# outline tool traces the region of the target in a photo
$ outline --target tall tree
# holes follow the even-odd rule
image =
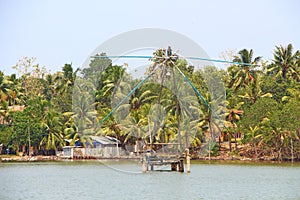
[[[22,94],[23,96],[22,86],[21,86],[19,78],[16,77],[16,74],[12,74],[7,78],[9,87],[8,95],[8,99],[9,105],[14,106],[12,105],[17,105],[17,104],[21,105],[25,102],[21,102]]]
[[[229,83],[229,87],[233,87],[236,90],[241,87],[243,87],[252,83],[256,81],[259,70],[257,70],[257,65],[261,60],[262,57],[255,57],[253,61],[253,50],[248,51],[246,48],[238,52],[239,55],[234,57],[234,62],[238,62],[241,64],[235,64],[228,68],[229,75],[231,76],[231,79]]]
[[[57,73],[52,77],[55,77],[54,80],[56,96],[56,106],[61,109],[62,112],[70,112],[72,108],[72,104],[73,90],[75,82],[79,69],[74,70],[72,66],[72,64],[65,64],[62,69],[62,72],[58,73]]]
[[[8,83],[3,72],[1,70],[0,72],[0,102],[6,101],[7,100],[9,88]]]
[[[282,77],[285,81],[289,78],[299,81],[300,81],[300,67],[297,63],[299,59],[300,54],[299,50],[294,53],[293,52],[293,48],[292,44],[288,44],[288,46],[287,47],[281,46],[276,46],[273,54],[274,58],[271,65],[268,67],[267,72],[268,72],[275,75],[275,77]]]
[[[252,104],[256,102],[259,98],[272,97],[272,94],[269,92],[264,92],[261,88],[261,84],[263,84],[263,82],[258,78],[259,79],[252,84],[248,86],[241,92],[245,93],[237,96],[245,100],[245,102],[249,101],[251,105]]]
[[[40,144],[41,146],[44,145],[46,150],[56,150],[58,146],[59,147],[62,147],[63,145],[62,125],[62,118],[61,113],[56,112],[54,109],[50,108],[45,111],[44,114],[42,121],[42,124],[45,128],[45,132],[42,139],[41,138]]]

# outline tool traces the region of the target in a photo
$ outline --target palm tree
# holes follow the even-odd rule
[[[159,122],[158,118],[160,114],[160,110],[161,100],[163,94],[164,82],[166,78],[167,72],[170,72],[172,68],[169,66],[174,65],[173,61],[168,58],[166,54],[166,50],[164,49],[157,49],[153,54],[153,58],[149,59],[153,62],[153,65],[148,68],[147,74],[149,74],[155,72],[155,74],[151,76],[155,81],[155,79],[159,81],[160,82],[160,86],[158,94],[157,102],[158,106],[157,105],[158,110],[154,112],[156,112],[156,119],[152,120],[154,121],[153,129],[152,132],[151,137],[157,134],[159,127]],[[178,136],[180,141],[180,132],[178,132]],[[152,141],[152,137],[150,140]],[[179,123],[178,126],[180,126]]]
[[[0,73],[0,102],[6,101],[8,96],[8,93],[9,89],[8,84],[3,72],[1,70]]]
[[[231,77],[231,80],[228,87],[232,87],[236,90],[241,87],[243,87],[252,83],[256,81],[259,70],[256,69],[257,67],[258,62],[260,62],[262,57],[257,57],[253,59],[253,50],[248,51],[247,49],[244,49],[238,52],[239,56],[235,56],[233,61],[235,62],[239,62],[241,64],[233,65],[227,69]]]
[[[260,133],[260,128],[259,126],[255,126],[254,129],[251,125],[249,128],[249,129],[250,130],[245,133],[245,141],[246,139],[250,143],[252,151],[254,151],[256,160],[258,157],[258,148],[261,143],[262,143],[263,139],[263,135],[264,134]]]
[[[250,101],[252,105],[254,103],[260,98],[272,97],[272,94],[268,92],[268,93],[263,92],[261,88],[262,81],[258,78],[259,79],[252,84],[245,87],[244,92],[246,92],[242,95],[238,95],[238,97],[242,98],[242,99]]]
[[[70,114],[72,118],[73,118],[77,128],[78,134],[80,138],[84,145],[85,145],[86,142],[89,142],[89,138],[88,136],[92,134],[95,134],[97,130],[97,124],[94,97],[92,93],[94,89],[92,84],[89,82],[85,80],[78,78],[75,84],[74,83],[73,98],[73,111],[70,113],[66,112],[65,114]]]
[[[121,85],[128,81],[127,80],[128,74],[125,73],[125,69],[121,66],[113,65],[115,66],[110,66],[107,68],[105,70],[102,74],[100,78],[99,84],[97,87],[96,96],[95,98],[97,102],[108,105],[106,104],[110,103],[110,100],[114,98],[118,88],[123,86]]]
[[[147,115],[143,114],[142,113],[142,109],[140,110],[135,110],[130,113],[130,114],[120,126],[123,130],[123,135],[126,136],[125,141],[124,139],[125,144],[128,140],[132,139],[136,141],[137,149],[141,149],[140,148],[138,145],[138,140],[142,140],[145,141],[149,134],[148,133],[148,125],[147,127],[148,122]]]
[[[97,132],[96,130],[96,135],[102,135],[114,137],[118,140],[119,140],[123,145],[126,138],[120,128],[122,125],[118,123],[112,115],[109,117],[104,121],[103,122],[102,121],[112,110],[112,109],[108,107],[104,107],[102,108],[98,107],[97,114],[97,120],[98,122],[102,122],[101,124],[101,127],[98,127]],[[117,144],[118,146],[118,143]]]
[[[14,105],[21,104],[21,98],[23,94],[19,79],[16,76],[16,74],[12,74],[7,78],[8,82],[8,88],[9,86],[8,97],[9,105],[13,106]]]
[[[71,110],[72,98],[72,92],[79,69],[74,70],[72,66],[72,64],[65,64],[62,69],[62,72],[57,73],[52,76],[54,80],[52,80],[53,84],[55,87],[55,92],[54,90],[55,95],[60,102],[59,101],[59,105],[62,109],[62,112],[66,112]]]
[[[230,122],[232,128],[234,133],[235,148],[237,151],[237,129],[236,131],[237,126],[237,122],[241,119],[241,115],[242,115],[244,111],[240,109],[242,108],[241,107],[244,103],[245,102],[240,102],[238,103],[232,107],[228,109],[225,115],[226,115],[226,120]],[[229,139],[229,146],[231,152],[231,136]],[[227,102],[228,104],[230,103],[228,102]]]
[[[50,109],[45,112],[42,123],[46,130],[46,133],[40,142],[40,145],[45,145],[46,150],[52,150],[52,149],[56,150],[57,148],[58,147],[63,145],[62,125],[61,121],[61,117],[59,113],[52,109]]]
[[[74,146],[76,141],[80,139],[80,138],[78,134],[78,130],[75,122],[73,116],[72,118],[73,113],[71,112],[65,112],[67,113],[63,113],[63,116],[67,118],[67,120],[64,125],[64,139],[68,139],[70,144],[68,145],[73,146]]]
[[[196,129],[195,128],[197,123],[195,123],[199,121],[199,116],[201,112],[198,99],[195,95],[193,90],[190,87],[179,74],[172,70],[172,77],[170,77],[170,82],[166,83],[166,87],[169,88],[163,96],[161,101],[164,106],[169,114],[174,116],[177,121],[177,135],[179,143],[185,144],[181,150],[183,150],[188,147],[190,143],[190,139],[194,137]],[[184,138],[183,142],[181,136],[183,132]]]
[[[293,48],[292,44],[288,44],[288,46],[286,47],[280,46],[276,46],[274,52],[274,58],[272,63],[267,71],[275,75],[275,77],[281,77],[285,80],[286,80],[290,77],[291,78],[299,81],[300,79],[300,71],[299,67],[297,63],[299,60],[300,51],[295,51],[297,52],[293,53]]]
[[[77,74],[79,70],[79,69],[74,70],[72,66],[72,64],[65,64],[62,69],[62,72],[61,72],[56,76],[55,81],[58,82],[57,88],[56,88],[59,92],[63,93],[64,92],[68,92],[70,87],[72,87],[74,84]]]
[[[7,101],[4,101],[0,103],[0,124],[4,124],[8,123],[9,113],[10,113],[8,108],[8,104]]]
[[[294,100],[292,101],[299,102],[300,102],[300,93],[299,88],[288,88],[287,90],[289,94],[288,96],[284,96],[282,97],[282,101],[284,102],[289,101],[287,102]]]
[[[207,104],[203,103],[201,103],[201,109],[202,113],[200,115],[200,119],[198,123],[198,126],[202,133],[204,133],[202,137],[202,141],[203,139],[206,143],[203,148],[208,150],[208,152],[204,152],[209,154],[209,158],[210,160],[210,156],[211,150],[218,136],[219,140],[219,148],[220,146],[220,137],[219,133],[221,133],[223,124],[224,124],[222,117],[225,108],[224,105],[219,104],[220,99],[213,99],[213,100],[210,98],[211,94],[209,91],[204,91],[206,92],[202,93],[204,98],[207,100]]]
[[[44,93],[45,97],[48,101],[52,100],[53,96],[54,98],[55,92],[55,79],[53,75],[49,74],[48,73],[43,81],[44,85]]]
[[[157,95],[152,92],[151,90],[146,87],[141,87],[135,91],[132,95],[128,103],[123,103],[115,112],[114,118],[111,123],[112,124],[117,123],[119,127],[123,127],[127,131],[123,131],[121,136],[124,137],[124,142],[130,141],[130,140],[135,138],[140,139],[144,139],[147,137],[141,134],[142,129],[144,130],[148,129],[145,123],[149,120],[147,120],[147,116],[149,116],[150,104],[153,99],[157,99]],[[133,89],[130,84],[126,82],[121,81],[119,85],[120,88],[116,88],[114,96],[119,101],[124,98],[127,93]],[[137,130],[136,134],[133,130]],[[148,131],[147,134],[148,136]]]

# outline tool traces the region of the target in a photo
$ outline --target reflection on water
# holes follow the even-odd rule
[[[17,163],[0,163],[0,178],[1,182],[0,193],[0,199],[101,199],[154,199],[197,199],[300,199],[300,163],[292,165],[289,163],[282,164],[258,163],[228,163],[214,162],[209,164],[208,162],[194,162],[191,167],[191,173],[165,172],[151,172],[144,174],[140,173],[141,167],[137,162],[121,161],[87,161],[75,162],[68,161],[64,162]]]

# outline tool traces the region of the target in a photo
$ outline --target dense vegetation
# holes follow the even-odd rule
[[[127,73],[126,66],[113,65],[109,58],[103,57],[93,59],[88,68],[75,70],[71,64],[66,64],[62,67],[62,71],[51,74],[44,68],[35,63],[34,58],[23,58],[14,67],[19,74],[6,75],[0,71],[0,144],[17,152],[28,152],[28,144],[34,147],[34,152],[44,154],[64,146],[66,138],[72,146],[78,139],[85,145],[89,140],[88,135],[109,135],[121,140],[123,144],[134,144],[137,139],[143,139],[149,143],[148,126],[155,117],[151,118],[151,109],[155,108],[164,123],[160,125],[153,123],[151,129],[154,134],[153,142],[167,142],[182,137],[186,144],[194,149],[208,142],[208,134],[211,142],[219,140],[212,135],[213,129],[219,129],[229,142],[229,153],[256,158],[267,156],[280,160],[284,158],[300,158],[300,51],[293,51],[291,43],[287,47],[281,46],[275,46],[274,57],[271,61],[262,61],[262,57],[254,57],[253,50],[242,49],[231,60],[237,63],[231,65],[225,70],[220,70],[212,66],[207,66],[200,70],[196,70],[184,60],[170,60],[162,64],[149,81],[139,87],[117,111],[120,115],[112,115],[104,120],[105,116],[127,95],[140,80]],[[212,92],[207,86],[207,81],[216,81],[220,77],[225,86],[226,97],[219,106],[226,106],[226,110],[222,109],[217,113],[223,120],[223,126],[215,127],[213,117],[214,113],[209,109],[213,102],[212,93],[217,96],[218,92]],[[179,96],[180,91],[185,91],[187,87],[186,83],[175,82],[177,74],[172,67],[173,62],[188,78],[207,101],[208,105],[193,93],[193,98],[186,94]],[[151,74],[155,66],[164,62],[158,59],[152,59],[153,63],[145,74]],[[173,76],[172,91],[163,83],[169,74]],[[192,113],[184,110],[183,98],[190,108],[197,104]],[[193,129],[192,140],[184,140],[184,136]],[[166,52],[160,49],[153,53],[160,56]],[[216,79],[205,80],[205,74],[209,74]],[[218,154],[218,148],[213,148],[214,153]],[[189,127],[188,131],[178,127]],[[125,115],[121,120],[116,117]],[[189,114],[191,118],[183,118]],[[128,111],[121,112],[126,107]],[[212,85],[219,85],[218,81]]]

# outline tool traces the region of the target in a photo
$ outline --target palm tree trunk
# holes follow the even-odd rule
[[[209,125],[210,132],[209,135],[209,145],[208,143],[209,151],[209,160],[211,160],[211,148],[212,134],[212,127],[210,123]]]
[[[255,143],[253,138],[253,143],[255,154],[255,159],[257,159],[258,155],[256,144]]]
[[[235,130],[234,136],[235,146],[235,150],[238,151],[237,142],[236,137],[237,139],[236,132]]]
[[[229,147],[230,153],[232,151],[231,138],[231,134],[230,132],[228,136],[229,136],[228,140],[229,138]]]
[[[235,151],[239,150],[237,148],[236,132],[236,128],[234,123],[232,120],[231,124],[232,123],[234,131],[234,135],[235,147]]]

